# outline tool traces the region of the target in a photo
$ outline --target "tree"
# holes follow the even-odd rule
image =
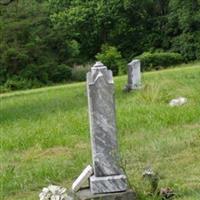
[[[104,0],[19,0],[0,0],[1,9],[0,16],[0,34],[2,39],[0,45],[0,67],[2,70],[0,73],[0,83],[4,84],[7,79],[11,79],[16,76],[38,81],[46,84],[60,80],[58,74],[62,74],[63,66],[68,66],[72,67],[81,64],[83,65],[95,60],[95,55],[102,51],[101,47],[105,46],[112,47],[107,49],[103,52],[104,56],[110,63],[115,63],[111,67],[115,70],[115,66],[123,66],[118,60],[125,60],[129,61],[143,52],[151,52],[174,51],[182,54],[186,60],[194,60],[200,58],[200,0]],[[56,73],[56,80],[52,73]],[[62,72],[57,74],[57,69]]]
[[[14,1],[18,1],[16,0],[0,0],[0,5],[8,5]]]
[[[169,6],[168,23],[167,27],[168,33],[171,39],[171,49],[181,53],[185,58],[186,60],[190,60],[199,59],[200,55],[200,1],[198,0],[170,0]]]

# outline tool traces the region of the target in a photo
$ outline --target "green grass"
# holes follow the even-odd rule
[[[176,200],[200,200],[200,63],[196,63],[172,69],[155,72],[144,73],[142,78],[144,87],[142,90],[130,93],[123,93],[122,89],[126,82],[125,76],[115,78],[118,135],[122,160],[131,183],[135,187],[140,200],[157,199],[146,195],[148,188],[142,177],[142,173],[145,167],[151,165],[160,175],[159,187],[171,187],[176,191]],[[73,181],[85,166],[91,162],[89,127],[88,121],[86,87],[84,83],[73,84],[11,93],[1,95],[0,125],[1,129],[0,170],[1,199],[12,200],[31,200],[38,199],[38,195],[42,188],[51,183],[61,185],[69,188]],[[181,107],[172,108],[168,106],[169,100],[179,96],[184,96],[188,98],[188,103]]]

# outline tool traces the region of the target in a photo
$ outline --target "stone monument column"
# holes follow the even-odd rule
[[[116,128],[115,110],[114,93],[114,86],[112,74],[112,70],[107,70],[107,67],[100,62],[96,62],[96,63],[87,74],[87,85],[88,101],[90,124],[90,129],[92,152],[92,158],[93,164],[86,167],[72,185],[72,193],[68,195],[70,195],[70,200],[137,200],[136,195],[134,191],[129,187],[128,183],[127,178],[120,166],[120,161],[117,141]],[[89,179],[89,186],[86,188],[82,188],[83,184]]]
[[[90,187],[92,194],[96,194],[127,191],[127,184],[127,179],[119,165],[119,156],[117,140],[116,131],[115,109],[114,94],[114,87],[113,82],[112,71],[108,70],[101,62],[97,62],[91,69],[91,70],[87,75],[87,80],[88,102],[89,106],[90,128],[92,151],[93,165],[94,175],[90,177]]]

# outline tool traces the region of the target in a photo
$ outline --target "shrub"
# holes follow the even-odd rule
[[[4,91],[19,90],[24,89],[28,89],[36,87],[39,87],[43,85],[37,81],[33,81],[17,77],[13,77],[12,79],[8,79],[4,85],[3,87],[2,85],[3,91],[4,93]]]
[[[180,53],[166,52],[157,52],[155,53],[145,52],[139,56],[135,57],[141,61],[142,69],[142,71],[149,71],[154,69],[157,70],[161,68],[165,68],[169,66],[179,64],[184,62],[184,60]]]
[[[6,80],[8,75],[7,76],[7,71],[6,66],[0,63],[0,84],[1,86],[4,82],[5,83]]]
[[[24,79],[31,80],[36,80],[44,84],[48,84],[50,82],[49,77],[50,71],[52,74],[52,69],[55,65],[55,63],[48,63],[41,65],[31,64],[29,65],[21,72],[20,77],[23,77]]]
[[[10,89],[5,87],[4,85],[0,85],[0,94],[3,93],[10,92]]]
[[[72,80],[75,81],[85,81],[86,79],[86,73],[90,70],[88,66],[85,67],[81,66],[79,67],[77,67],[73,68],[72,73]]]
[[[197,31],[193,33],[186,33],[182,34],[179,36],[175,37],[172,41],[172,49],[175,51],[180,52],[187,61],[195,60],[196,59],[200,59],[200,31]]]
[[[123,59],[121,54],[117,49],[116,47],[111,46],[107,45],[103,45],[101,49],[101,53],[99,53],[95,56],[96,58],[96,59],[100,61],[110,69],[111,69],[114,75],[119,75],[117,74],[121,73],[125,72],[125,67],[126,65],[124,59]]]
[[[24,69],[20,75],[22,77],[29,80],[37,80],[42,83],[47,84],[54,82],[55,83],[72,80],[71,79],[72,73],[72,69],[68,66],[64,64],[58,65],[56,62],[50,61],[46,63],[41,65],[37,65],[33,64],[29,65]]]
[[[4,65],[5,65],[7,69],[7,73],[10,75],[14,75],[19,74],[22,69],[26,66],[29,61],[29,58],[25,51],[21,49],[18,49],[13,47],[8,49],[7,49],[3,52],[2,57],[2,61]]]
[[[58,65],[57,67],[54,67],[54,69],[51,74],[50,79],[52,81],[56,83],[60,82],[67,81],[71,80],[72,76],[72,68],[71,68],[68,66],[64,64],[60,64],[62,65]]]

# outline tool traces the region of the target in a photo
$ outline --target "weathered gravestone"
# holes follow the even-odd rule
[[[128,64],[128,82],[124,89],[125,91],[129,91],[137,89],[140,89],[141,87],[141,64],[139,60],[134,60]]]
[[[82,189],[75,193],[75,196],[79,199],[84,200],[88,199],[117,200],[132,200],[136,199],[135,194],[132,190],[129,189],[128,184],[127,178],[119,164],[119,156],[116,132],[115,110],[114,93],[114,86],[113,81],[112,72],[105,67],[101,62],[97,62],[91,69],[91,70],[87,75],[87,81],[88,101],[89,107],[90,127],[91,141],[92,147],[93,169],[94,173],[89,179],[89,189]]]
[[[127,184],[126,177],[123,173],[119,165],[119,159],[116,132],[115,114],[114,93],[112,74],[112,72],[105,67],[102,63],[98,62],[92,67],[92,71],[87,74],[87,82],[88,94],[89,110],[91,134],[92,151],[93,161],[94,175],[90,179],[91,192],[95,194],[98,193],[102,193],[124,191],[127,189]]]

